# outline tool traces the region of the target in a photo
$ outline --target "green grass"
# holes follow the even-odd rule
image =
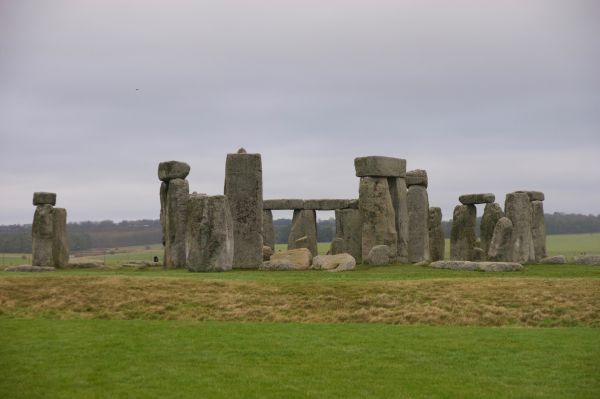
[[[596,233],[597,234],[583,234],[561,235],[551,235],[547,236],[547,249],[548,255],[556,255],[575,256],[583,253],[592,254],[600,254],[600,234]]]
[[[0,342],[0,397],[13,398],[135,397],[222,398],[305,398],[309,397],[356,398],[427,398],[432,397],[459,398],[596,398],[600,396],[600,330],[587,328],[545,329],[397,326],[358,324],[278,324],[266,323],[78,320],[74,321],[0,319],[2,338]]]

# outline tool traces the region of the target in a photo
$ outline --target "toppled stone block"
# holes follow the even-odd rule
[[[574,262],[575,264],[586,265],[600,265],[600,255],[579,255],[574,258]]]
[[[164,162],[160,162],[158,168],[158,176],[159,180],[166,182],[175,179],[185,179],[190,171],[190,167],[187,163],[178,161],[168,161]]]
[[[305,270],[310,268],[313,257],[311,251],[305,248],[300,248],[279,252],[273,254],[268,262],[263,262],[260,268],[263,270]]]
[[[511,272],[523,270],[522,264],[511,262],[484,262],[462,261],[451,260],[449,261],[439,261],[431,263],[429,266],[436,268],[443,269],[470,271],[495,272]]]
[[[483,204],[488,203],[493,203],[495,200],[495,195],[492,193],[476,193],[474,194],[466,194],[459,196],[459,202],[465,205]]]
[[[553,256],[542,258],[539,262],[539,263],[544,264],[566,264],[567,260],[565,256],[563,255],[555,255],[557,256]]]
[[[361,157],[355,158],[354,163],[357,177],[404,177],[406,174],[406,160],[397,158],[381,156],[369,156],[365,157]]]
[[[379,265],[387,265],[391,263],[393,256],[391,249],[386,245],[377,245],[372,247],[367,256],[365,260],[367,264],[376,266]]]
[[[300,199],[272,199],[268,200],[263,200],[263,209],[268,210],[289,210],[304,209],[304,200]]]
[[[428,176],[426,170],[421,169],[412,170],[407,172],[405,177],[406,185],[409,187],[417,185],[422,186],[426,188],[428,187]]]
[[[344,271],[351,270],[355,268],[356,264],[356,260],[349,254],[345,253],[333,255],[319,255],[313,258],[313,262],[312,269],[321,270],[325,270],[333,272]]]
[[[19,265],[15,266],[10,266],[5,269],[6,272],[49,272],[57,270],[54,267],[42,266],[22,265]]]
[[[103,262],[97,261],[72,261],[74,262],[69,262],[67,266],[68,268],[79,269],[97,269],[104,268],[105,266]]]
[[[40,205],[50,205],[54,206],[56,203],[56,193],[44,192],[34,192],[33,197],[33,205],[37,206]]]

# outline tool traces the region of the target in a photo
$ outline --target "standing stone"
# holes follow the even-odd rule
[[[337,237],[332,240],[330,247],[329,254],[334,255],[345,253],[347,253],[345,242],[343,238]]]
[[[527,193],[520,192],[506,194],[505,207],[505,211],[506,217],[510,219],[513,225],[512,241],[513,251],[513,257],[510,261],[521,263],[525,263],[535,261],[535,257],[531,225],[532,219],[532,207]]]
[[[263,245],[262,230],[263,203],[262,180],[262,169],[261,154],[238,153],[238,154],[227,154],[225,180],[225,194],[228,199],[233,221],[234,235],[234,255],[233,268],[259,268],[262,264],[262,249]]]
[[[304,247],[304,248],[308,248],[313,256],[318,256],[317,236],[316,211],[312,210],[294,210],[291,228],[288,240],[288,250]],[[297,242],[297,241],[305,237],[306,237],[306,241]]]
[[[336,223],[336,236],[344,241],[344,252],[347,252],[355,258],[358,263],[362,262],[362,221],[360,209],[342,209],[335,211]],[[335,254],[332,247],[332,253]]]
[[[475,227],[476,223],[476,209],[475,205],[459,205],[455,207],[453,214],[453,220],[451,234],[451,241],[450,256],[452,260],[472,260],[474,256],[474,249],[476,241]]]
[[[53,263],[54,267],[59,268],[67,267],[69,262],[69,250],[67,233],[66,229],[67,211],[63,208],[54,208],[52,213],[53,215],[53,226],[52,249]]]
[[[405,179],[400,177],[388,177],[388,183],[392,200],[392,204],[395,214],[395,223],[397,238],[397,261],[401,263],[408,263],[409,224],[408,202],[407,195],[407,185]]]
[[[263,219],[262,217],[263,223],[263,245],[269,247],[274,251],[275,245],[275,238],[272,210],[263,210]]]
[[[425,187],[420,185],[413,185],[408,187],[407,204],[408,202],[409,229],[408,252],[409,262],[415,263],[430,260],[429,245],[429,231],[428,227],[429,211],[429,205],[427,191]]]
[[[186,253],[187,205],[189,194],[189,185],[187,180],[178,178],[169,181],[168,186],[165,204],[165,211],[164,215],[165,225],[164,267],[169,268],[181,268],[186,267]]]
[[[491,261],[508,262],[512,261],[513,255],[513,242],[512,238],[513,228],[513,223],[507,217],[503,217],[498,220],[495,227],[492,238],[488,248],[487,258]]]
[[[233,262],[234,247],[233,226],[229,205],[226,197],[222,195],[213,196],[199,195],[190,195],[187,205],[186,264],[188,270],[198,272],[210,272],[231,270]]]
[[[442,227],[442,212],[440,207],[431,207],[429,210],[429,219],[428,223],[429,235],[430,257],[432,262],[444,259],[445,253],[445,239]]]
[[[383,177],[361,177],[359,188],[359,206],[362,222],[362,255],[366,256],[375,245],[387,245],[390,249],[390,256],[394,259],[397,255],[397,243],[398,239],[396,229],[396,219],[387,178]]]
[[[480,226],[480,231],[481,247],[486,257],[489,250],[489,246],[493,235],[496,224],[500,218],[504,216],[501,206],[497,203],[488,203],[485,207]]]
[[[546,232],[544,215],[543,202],[535,200],[536,201],[531,201],[532,211],[532,236],[534,248],[535,260],[539,261],[547,256],[546,249]]]
[[[166,201],[168,185],[168,182],[161,182],[160,191],[160,207],[161,205],[160,212],[160,222],[162,230],[162,243],[164,247],[166,244]]]
[[[32,266],[54,266],[54,260],[52,251],[53,247],[53,233],[54,227],[53,210],[53,206],[49,204],[42,205],[38,205],[35,212],[32,227]]]

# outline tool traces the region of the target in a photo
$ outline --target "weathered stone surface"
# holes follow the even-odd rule
[[[325,270],[333,272],[351,270],[355,268],[356,262],[354,258],[350,254],[344,253],[333,255],[319,255],[313,258],[312,265],[311,269],[321,270]]]
[[[362,262],[362,219],[360,210],[356,209],[344,209],[335,211],[336,223],[336,236],[344,241],[344,252],[347,252],[355,258],[357,262]],[[337,253],[332,251],[333,255]]]
[[[535,261],[535,256],[532,232],[532,208],[531,203],[527,194],[515,192],[506,195],[505,208],[506,217],[513,223],[512,239],[513,251],[512,261],[522,263],[532,262]]]
[[[52,246],[53,266],[57,268],[63,268],[68,266],[69,260],[69,247],[66,227],[67,225],[67,211],[63,208],[54,208],[52,213],[53,215],[53,229]]]
[[[392,201],[392,205],[395,215],[395,224],[397,239],[397,248],[396,261],[403,263],[408,263],[409,223],[408,202],[407,195],[407,188],[405,178],[400,178],[391,177],[387,179]]]
[[[186,267],[186,240],[187,218],[187,206],[189,194],[189,186],[187,180],[179,179],[174,179],[169,181],[166,198],[164,218],[165,222],[165,233],[164,266],[167,268],[182,268]]]
[[[161,182],[160,191],[159,196],[160,194],[160,206],[161,204],[160,213],[160,222],[162,230],[162,243],[164,247],[166,244],[166,203],[168,183],[166,182]]]
[[[426,170],[420,169],[412,170],[406,173],[406,185],[409,187],[415,185],[422,186],[426,188],[428,187],[428,176]]]
[[[274,250],[275,246],[275,238],[272,210],[263,210],[263,216],[262,220],[263,224],[262,235],[263,233],[263,246],[267,246]]]
[[[531,201],[543,201],[545,200],[545,196],[543,192],[537,191],[528,191],[522,190],[516,192],[522,193],[526,193]]]
[[[546,231],[544,214],[543,203],[544,202],[535,200],[531,202],[532,216],[532,237],[533,241],[534,251],[535,260],[538,261],[543,258],[547,257],[546,248]]]
[[[307,236],[303,236],[295,240],[294,244],[294,248],[296,249],[301,248],[305,248],[310,250],[310,244],[309,240]]]
[[[408,258],[409,262],[414,263],[430,260],[428,218],[429,220],[429,204],[427,191],[424,186],[416,185],[408,187],[407,203],[408,205],[408,227],[409,231],[408,248]]]
[[[306,248],[299,248],[286,251],[277,252],[272,255],[270,261],[262,264],[261,268],[267,270],[305,270],[310,267],[313,257],[311,252]]]
[[[474,247],[473,250],[473,261],[484,261],[486,257],[484,252],[482,248],[478,247]]]
[[[542,258],[539,262],[539,263],[544,264],[566,264],[567,260],[565,256],[563,255],[555,255],[557,256],[553,256]]]
[[[379,177],[362,177],[360,180],[359,193],[359,203],[362,222],[362,253],[363,257],[370,252],[373,247],[377,245],[386,245],[390,247],[391,257],[395,259],[397,252],[397,237],[395,215],[387,178]]]
[[[5,269],[3,269],[7,272],[49,272],[57,270],[53,267],[43,266],[20,265],[15,265],[17,266],[10,266]]]
[[[166,182],[175,179],[185,179],[190,171],[190,167],[187,163],[183,162],[175,161],[168,161],[159,163],[158,170],[158,176],[159,180]]]
[[[232,215],[234,231],[234,255],[233,268],[259,268],[262,264],[262,248],[263,244],[262,233],[263,198],[262,191],[262,166],[260,154],[228,154],[226,162],[225,193],[228,199]]]
[[[104,268],[105,266],[103,262],[97,261],[71,261],[67,266],[68,268],[81,269],[100,268]]]
[[[600,255],[579,255],[574,258],[574,262],[575,264],[588,265],[600,265]]]
[[[513,225],[510,219],[503,217],[497,221],[488,249],[487,258],[492,261],[509,262],[513,259],[513,241],[512,237],[513,231]]]
[[[43,205],[50,205],[54,206],[56,203],[56,195],[55,193],[45,192],[34,192],[33,197],[33,204],[34,206]]]
[[[267,246],[263,246],[263,261],[269,261],[271,256],[273,255],[274,251],[271,247]]]
[[[245,148],[242,147],[238,149],[237,154],[247,154],[247,150],[246,152]]]
[[[32,266],[54,266],[54,260],[52,252],[53,244],[53,233],[54,227],[53,206],[49,204],[38,205],[35,212],[32,227]]]
[[[443,260],[445,253],[445,239],[442,227],[442,212],[440,207],[429,207],[429,219],[428,223],[430,255],[431,261]]]
[[[476,223],[476,209],[474,205],[459,205],[454,208],[451,236],[451,241],[450,256],[452,260],[472,260],[474,255],[474,249],[476,241],[475,227]]]
[[[345,253],[347,252],[345,242],[343,238],[337,237],[335,237],[330,246],[329,254],[334,255]]]
[[[304,201],[304,209],[319,210],[329,210],[344,209],[349,208],[351,204],[355,200],[349,199],[310,199]]]
[[[233,224],[227,197],[223,195],[212,196],[200,195],[191,195],[188,200],[187,209],[186,255],[187,261],[186,266],[190,271],[199,272],[211,272],[232,270],[234,247]]]
[[[348,204],[348,209],[359,209],[359,200],[357,199],[352,199]]]
[[[365,260],[367,264],[372,265],[387,265],[392,262],[393,258],[393,254],[389,246],[385,245],[377,245],[372,247]]]
[[[397,158],[381,156],[369,156],[363,157],[355,158],[354,163],[357,177],[404,177],[406,174],[406,160]]]
[[[449,261],[439,261],[431,263],[430,266],[435,268],[444,269],[471,271],[496,272],[506,272],[519,271],[523,269],[522,264],[511,262],[483,262],[463,261],[451,260]]]
[[[489,246],[491,241],[496,224],[500,218],[504,217],[504,213],[500,205],[496,203],[488,203],[485,207],[480,226],[480,231],[481,247],[483,250],[486,257],[489,250]]]
[[[478,204],[493,203],[495,200],[495,195],[492,193],[476,193],[474,194],[466,194],[459,196],[459,201],[461,204],[468,205]]]
[[[304,200],[300,199],[272,199],[268,200],[263,200],[263,209],[268,210],[287,210],[304,209]]]
[[[303,248],[308,248],[314,256],[318,255],[316,217],[316,212],[313,210],[294,210],[290,234],[288,238],[288,249]],[[296,241],[306,236],[306,240],[299,243]]]

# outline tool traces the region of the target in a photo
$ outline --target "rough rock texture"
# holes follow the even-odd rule
[[[344,253],[333,255],[320,255],[313,258],[312,265],[312,269],[332,271],[333,272],[351,270],[355,268],[356,262],[354,258],[350,254]]]
[[[304,200],[300,199],[272,199],[268,200],[263,200],[263,209],[268,210],[285,210],[304,209]]]
[[[429,204],[427,191],[424,186],[414,185],[408,188],[407,200],[409,221],[408,226],[409,231],[408,248],[408,258],[409,262],[414,263],[430,260],[429,245],[429,231],[428,227],[429,213]]]
[[[539,262],[539,263],[544,264],[566,264],[567,260],[565,256],[563,255],[555,255],[557,256],[553,256],[542,258]]]
[[[5,269],[3,269],[7,272],[48,272],[57,270],[53,267],[43,266],[20,265],[15,265],[17,266],[10,266]]]
[[[544,202],[535,200],[531,202],[532,216],[532,237],[533,241],[534,251],[535,260],[538,261],[547,256],[546,247],[546,231],[544,214],[543,203]]]
[[[393,261],[393,255],[391,249],[386,245],[377,245],[372,247],[365,260],[366,263],[370,265],[387,265]]]
[[[429,207],[429,219],[428,223],[430,255],[431,261],[443,260],[445,253],[445,239],[442,227],[442,212],[440,207]]]
[[[232,215],[234,231],[234,255],[233,268],[259,268],[262,264],[262,248],[263,244],[262,233],[263,198],[262,189],[262,166],[260,154],[228,154],[226,162],[225,185],[225,194],[228,199]]]
[[[53,266],[57,268],[63,268],[68,266],[69,260],[69,247],[66,227],[67,225],[67,211],[63,208],[53,208],[53,229],[52,246]]]
[[[543,192],[537,191],[531,191],[521,190],[523,191],[518,191],[516,192],[522,193],[526,193],[531,201],[543,201],[545,200],[545,196]]]
[[[190,167],[187,163],[183,162],[175,161],[168,161],[159,163],[158,170],[158,176],[159,180],[166,182],[175,179],[185,179],[190,171]]]
[[[344,209],[349,208],[351,204],[355,200],[349,199],[311,199],[304,201],[304,209],[321,210],[329,210]]]
[[[474,205],[457,205],[454,210],[453,215],[453,219],[451,233],[451,241],[450,256],[452,260],[472,260],[474,255],[474,249],[476,241],[475,227],[476,223],[476,209]]]
[[[34,192],[33,197],[33,204],[34,206],[43,205],[50,205],[54,206],[56,203],[56,195],[55,193],[43,192]]]
[[[535,256],[531,224],[532,220],[532,207],[527,193],[521,193],[515,192],[506,195],[505,208],[506,217],[513,223],[513,229],[512,238],[513,252],[512,261],[521,263],[534,262]]]
[[[294,249],[303,248],[310,249],[311,244],[308,237],[307,236],[303,236],[295,240],[294,245]],[[314,257],[314,254],[311,250],[311,254],[312,252]],[[289,250],[289,245],[288,248]]]
[[[600,255],[579,255],[574,258],[574,262],[575,264],[588,265],[600,265]]]
[[[489,250],[489,246],[491,241],[496,224],[500,218],[504,217],[504,213],[500,205],[496,203],[488,203],[485,207],[481,221],[480,227],[480,231],[481,247],[483,250],[486,257]]]
[[[459,203],[466,205],[481,204],[488,203],[493,203],[495,200],[495,195],[491,193],[476,193],[474,194],[466,194],[459,196]]]
[[[431,263],[430,266],[435,268],[446,269],[472,271],[495,272],[506,272],[519,271],[523,269],[522,264],[511,262],[483,262],[461,261],[452,260],[450,261],[439,261]]]
[[[395,225],[397,237],[397,251],[396,258],[398,262],[404,263],[408,262],[409,223],[408,203],[406,182],[404,178],[389,177],[388,180],[393,209],[395,214]]]
[[[354,163],[357,177],[404,177],[406,174],[406,160],[397,158],[380,156],[369,156],[365,157],[355,158]]]
[[[262,219],[263,225],[262,231],[263,239],[263,246],[267,246],[274,250],[275,246],[275,237],[272,210],[263,210],[263,215]]]
[[[344,209],[335,211],[336,225],[336,236],[344,241],[344,252],[347,252],[355,258],[357,262],[362,262],[362,220],[360,210],[356,209]],[[332,253],[336,254],[333,250],[332,246]]]
[[[187,209],[186,255],[187,261],[186,266],[190,271],[199,272],[227,271],[232,269],[234,249],[233,224],[227,197],[223,195],[212,196],[198,195],[191,195],[188,200]]]
[[[420,169],[412,170],[406,173],[406,185],[409,187],[414,185],[418,185],[422,186],[426,188],[428,187],[428,176],[426,170]]]
[[[473,261],[484,261],[486,258],[485,254],[482,248],[476,246],[476,247],[473,248]]]
[[[263,246],[263,261],[269,261],[271,256],[273,255],[274,251],[271,247],[267,246]]]
[[[164,218],[165,222],[164,228],[165,232],[164,265],[167,268],[181,268],[186,267],[186,240],[187,218],[187,206],[189,195],[189,186],[187,180],[179,179],[172,179],[168,185],[165,206]]]
[[[308,248],[314,256],[318,255],[316,217],[316,212],[313,210],[294,210],[291,228],[288,240],[288,249],[303,248]],[[300,244],[296,241],[306,236],[306,242],[302,241]]]
[[[35,212],[32,227],[32,266],[54,266],[54,260],[52,251],[53,247],[53,231],[54,229],[53,206],[49,204],[44,205],[38,205]]]
[[[311,252],[306,248],[299,248],[286,251],[278,252],[272,255],[270,261],[262,264],[261,268],[267,270],[305,270],[310,268],[313,257]]]
[[[370,252],[373,247],[377,245],[388,245],[391,251],[390,256],[395,258],[397,253],[397,238],[395,214],[387,178],[381,177],[361,177],[359,188],[359,205],[362,222],[362,253],[363,257]]]
[[[68,267],[67,265],[68,268],[81,269],[100,268],[104,268],[105,266],[103,262],[99,261],[72,261],[74,262],[69,262]]]
[[[513,225],[510,219],[503,217],[497,221],[487,253],[487,259],[492,261],[511,262],[513,255],[513,241],[512,237],[513,231]]]
[[[331,255],[335,255],[339,254],[346,253],[346,246],[345,241],[343,238],[337,237],[336,236],[331,243],[329,252]]]
[[[161,182],[160,191],[159,196],[160,194],[160,222],[162,230],[162,243],[164,247],[166,244],[166,203],[168,184],[167,182]]]

